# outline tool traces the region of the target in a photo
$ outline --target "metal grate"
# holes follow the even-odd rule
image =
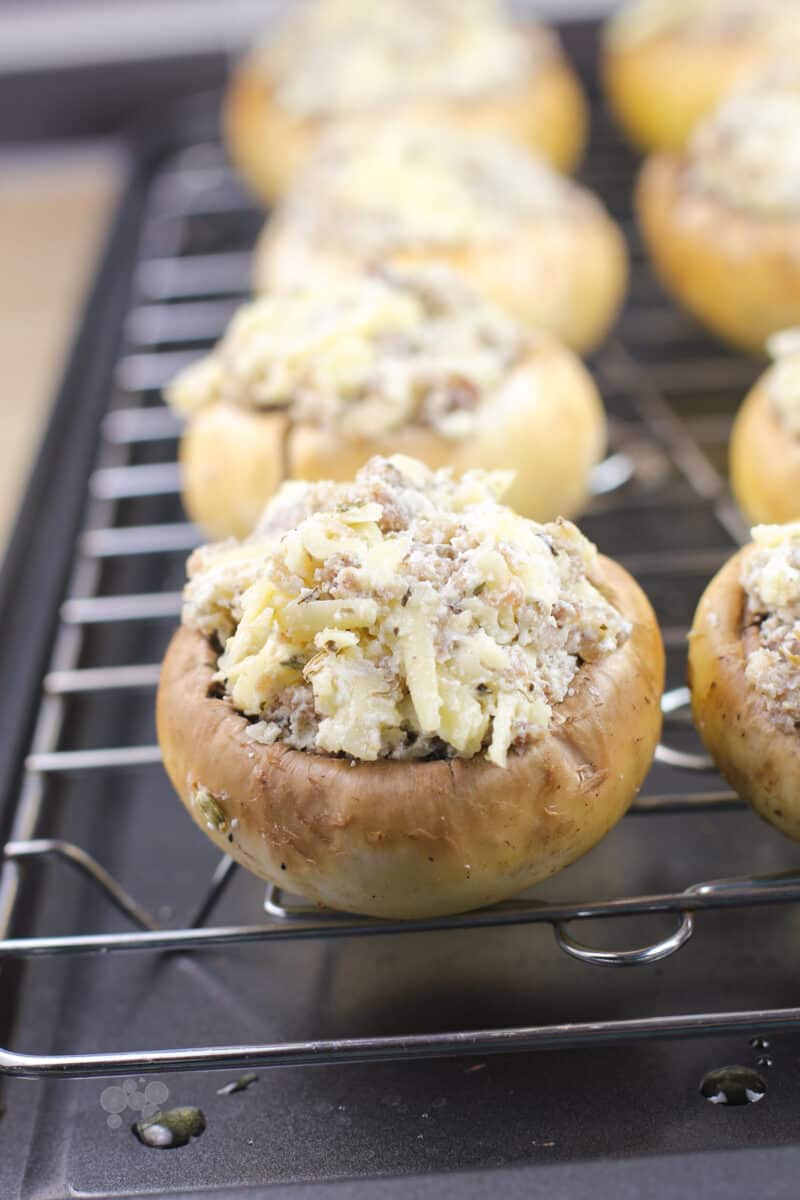
[[[49,835],[48,790],[55,780],[96,772],[112,791],[120,772],[160,768],[155,744],[71,747],[68,732],[82,698],[155,691],[160,646],[148,633],[155,623],[176,621],[180,604],[178,565],[201,535],[176,512],[179,479],[175,456],[180,424],[162,405],[158,391],[177,369],[213,343],[247,290],[249,248],[260,221],[232,177],[217,144],[200,141],[166,154],[152,177],[120,355],[76,555],[0,877],[0,959],[84,955],[101,952],[227,951],[236,944],[294,939],[334,939],[545,923],[551,926],[561,950],[590,965],[635,966],[668,957],[687,943],[704,912],[800,902],[800,872],[699,881],[686,889],[611,899],[584,897],[573,903],[547,903],[533,894],[480,912],[421,922],[390,922],[323,912],[268,889],[263,920],[254,925],[212,926],[208,921],[237,867],[225,857],[196,897],[196,916],[182,928],[164,928],[92,855],[73,842]],[[724,449],[734,408],[757,373],[757,366],[714,345],[663,297],[644,260],[629,210],[633,161],[600,117],[584,179],[602,195],[628,235],[633,260],[629,302],[614,338],[592,362],[611,417],[612,453],[595,473],[593,501],[581,524],[590,536],[638,576],[657,604],[675,685],[665,695],[665,739],[648,782],[633,808],[642,819],[656,814],[719,813],[742,806],[700,753],[687,714],[688,692],[680,685],[688,593],[696,594],[745,534],[724,482]],[[226,1066],[378,1061],[800,1026],[800,1008],[775,1008],[434,1033],[92,1054],[37,1054],[0,1050],[0,1074],[78,1076]],[[134,928],[121,931],[25,935],[19,900],[25,870],[46,859],[81,872]],[[632,950],[597,950],[578,941],[567,926],[581,921],[673,913],[676,927],[669,936]],[[86,647],[98,626],[125,630],[132,658],[87,666]],[[103,576],[109,562],[121,570],[132,589],[109,594]],[[145,506],[148,519],[131,520]]]

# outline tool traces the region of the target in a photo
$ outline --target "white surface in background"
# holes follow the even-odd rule
[[[122,148],[111,142],[46,145],[23,151],[18,148],[0,150],[0,229],[2,233],[2,269],[0,273],[0,360],[3,364],[3,387],[0,391],[0,421],[3,431],[2,471],[0,475],[0,558],[46,421],[53,395],[81,309],[84,291],[105,233],[106,224],[128,166]]]
[[[237,52],[274,19],[288,0],[140,0],[136,3],[111,3],[100,0],[51,0],[34,4],[17,2],[0,6],[0,73],[8,74],[38,69],[217,52]],[[554,20],[599,15],[614,7],[612,0],[536,0],[535,4],[518,2],[513,7]]]

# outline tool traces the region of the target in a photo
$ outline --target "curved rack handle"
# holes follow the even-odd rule
[[[557,923],[553,926],[555,937],[560,949],[570,956],[590,965],[613,967],[629,967],[653,963],[670,956],[682,947],[691,937],[694,931],[694,917],[692,912],[682,912],[680,916],[680,923],[674,932],[666,938],[646,946],[622,951],[611,951],[594,949],[574,939],[567,931],[567,924],[562,922]]]
[[[601,461],[595,464],[590,473],[589,488],[591,496],[600,496],[607,495],[621,488],[634,477],[635,469],[632,459],[625,452],[618,451],[611,454]]]

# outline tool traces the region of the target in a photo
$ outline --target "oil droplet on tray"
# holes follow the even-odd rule
[[[709,1071],[702,1081],[700,1089],[702,1095],[713,1104],[733,1106],[741,1106],[758,1102],[765,1097],[767,1090],[766,1082],[757,1072],[747,1067],[732,1065]]]

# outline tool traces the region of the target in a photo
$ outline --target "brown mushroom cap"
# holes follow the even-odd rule
[[[747,596],[740,582],[743,566],[754,549],[752,543],[737,553],[712,579],[699,603],[690,637],[689,674],[694,719],[703,741],[722,774],[737,793],[763,817],[793,839],[800,841],[800,738],[777,727],[764,697],[745,677],[747,654],[757,647],[758,630],[746,624]]]
[[[158,735],[170,780],[191,814],[219,848],[262,877],[328,907],[392,918],[421,918],[468,910],[497,902],[553,874],[593,847],[624,814],[648,771],[661,728],[660,699],[664,675],[663,647],[652,608],[634,580],[618,565],[601,557],[591,582],[634,624],[631,636],[620,649],[578,669],[572,695],[559,707],[551,731],[499,768],[482,757],[465,760],[359,762],[256,743],[247,737],[248,722],[226,699],[214,698],[215,651],[204,635],[183,626],[176,632],[164,660],[157,703]]]
[[[689,311],[727,341],[756,353],[763,353],[769,335],[800,323],[800,219],[768,218],[738,210],[712,197],[686,188],[685,160],[678,155],[658,154],[648,159],[641,171],[636,190],[637,217],[654,266],[665,285]]]
[[[784,426],[774,408],[766,381],[763,376],[751,390],[739,410],[732,430],[729,449],[731,486],[738,503],[750,523],[783,523],[800,517],[800,440]]]
[[[446,123],[459,130],[503,136],[534,148],[560,170],[572,170],[580,159],[586,140],[587,117],[585,100],[573,71],[562,59],[540,64],[522,83],[494,92],[483,92],[474,99],[427,99],[400,105],[403,115],[428,123]],[[256,195],[267,204],[284,195],[304,166],[320,137],[331,125],[330,119],[298,116],[287,111],[276,99],[273,86],[262,65],[250,57],[236,68],[224,101],[223,132],[232,160]]]

